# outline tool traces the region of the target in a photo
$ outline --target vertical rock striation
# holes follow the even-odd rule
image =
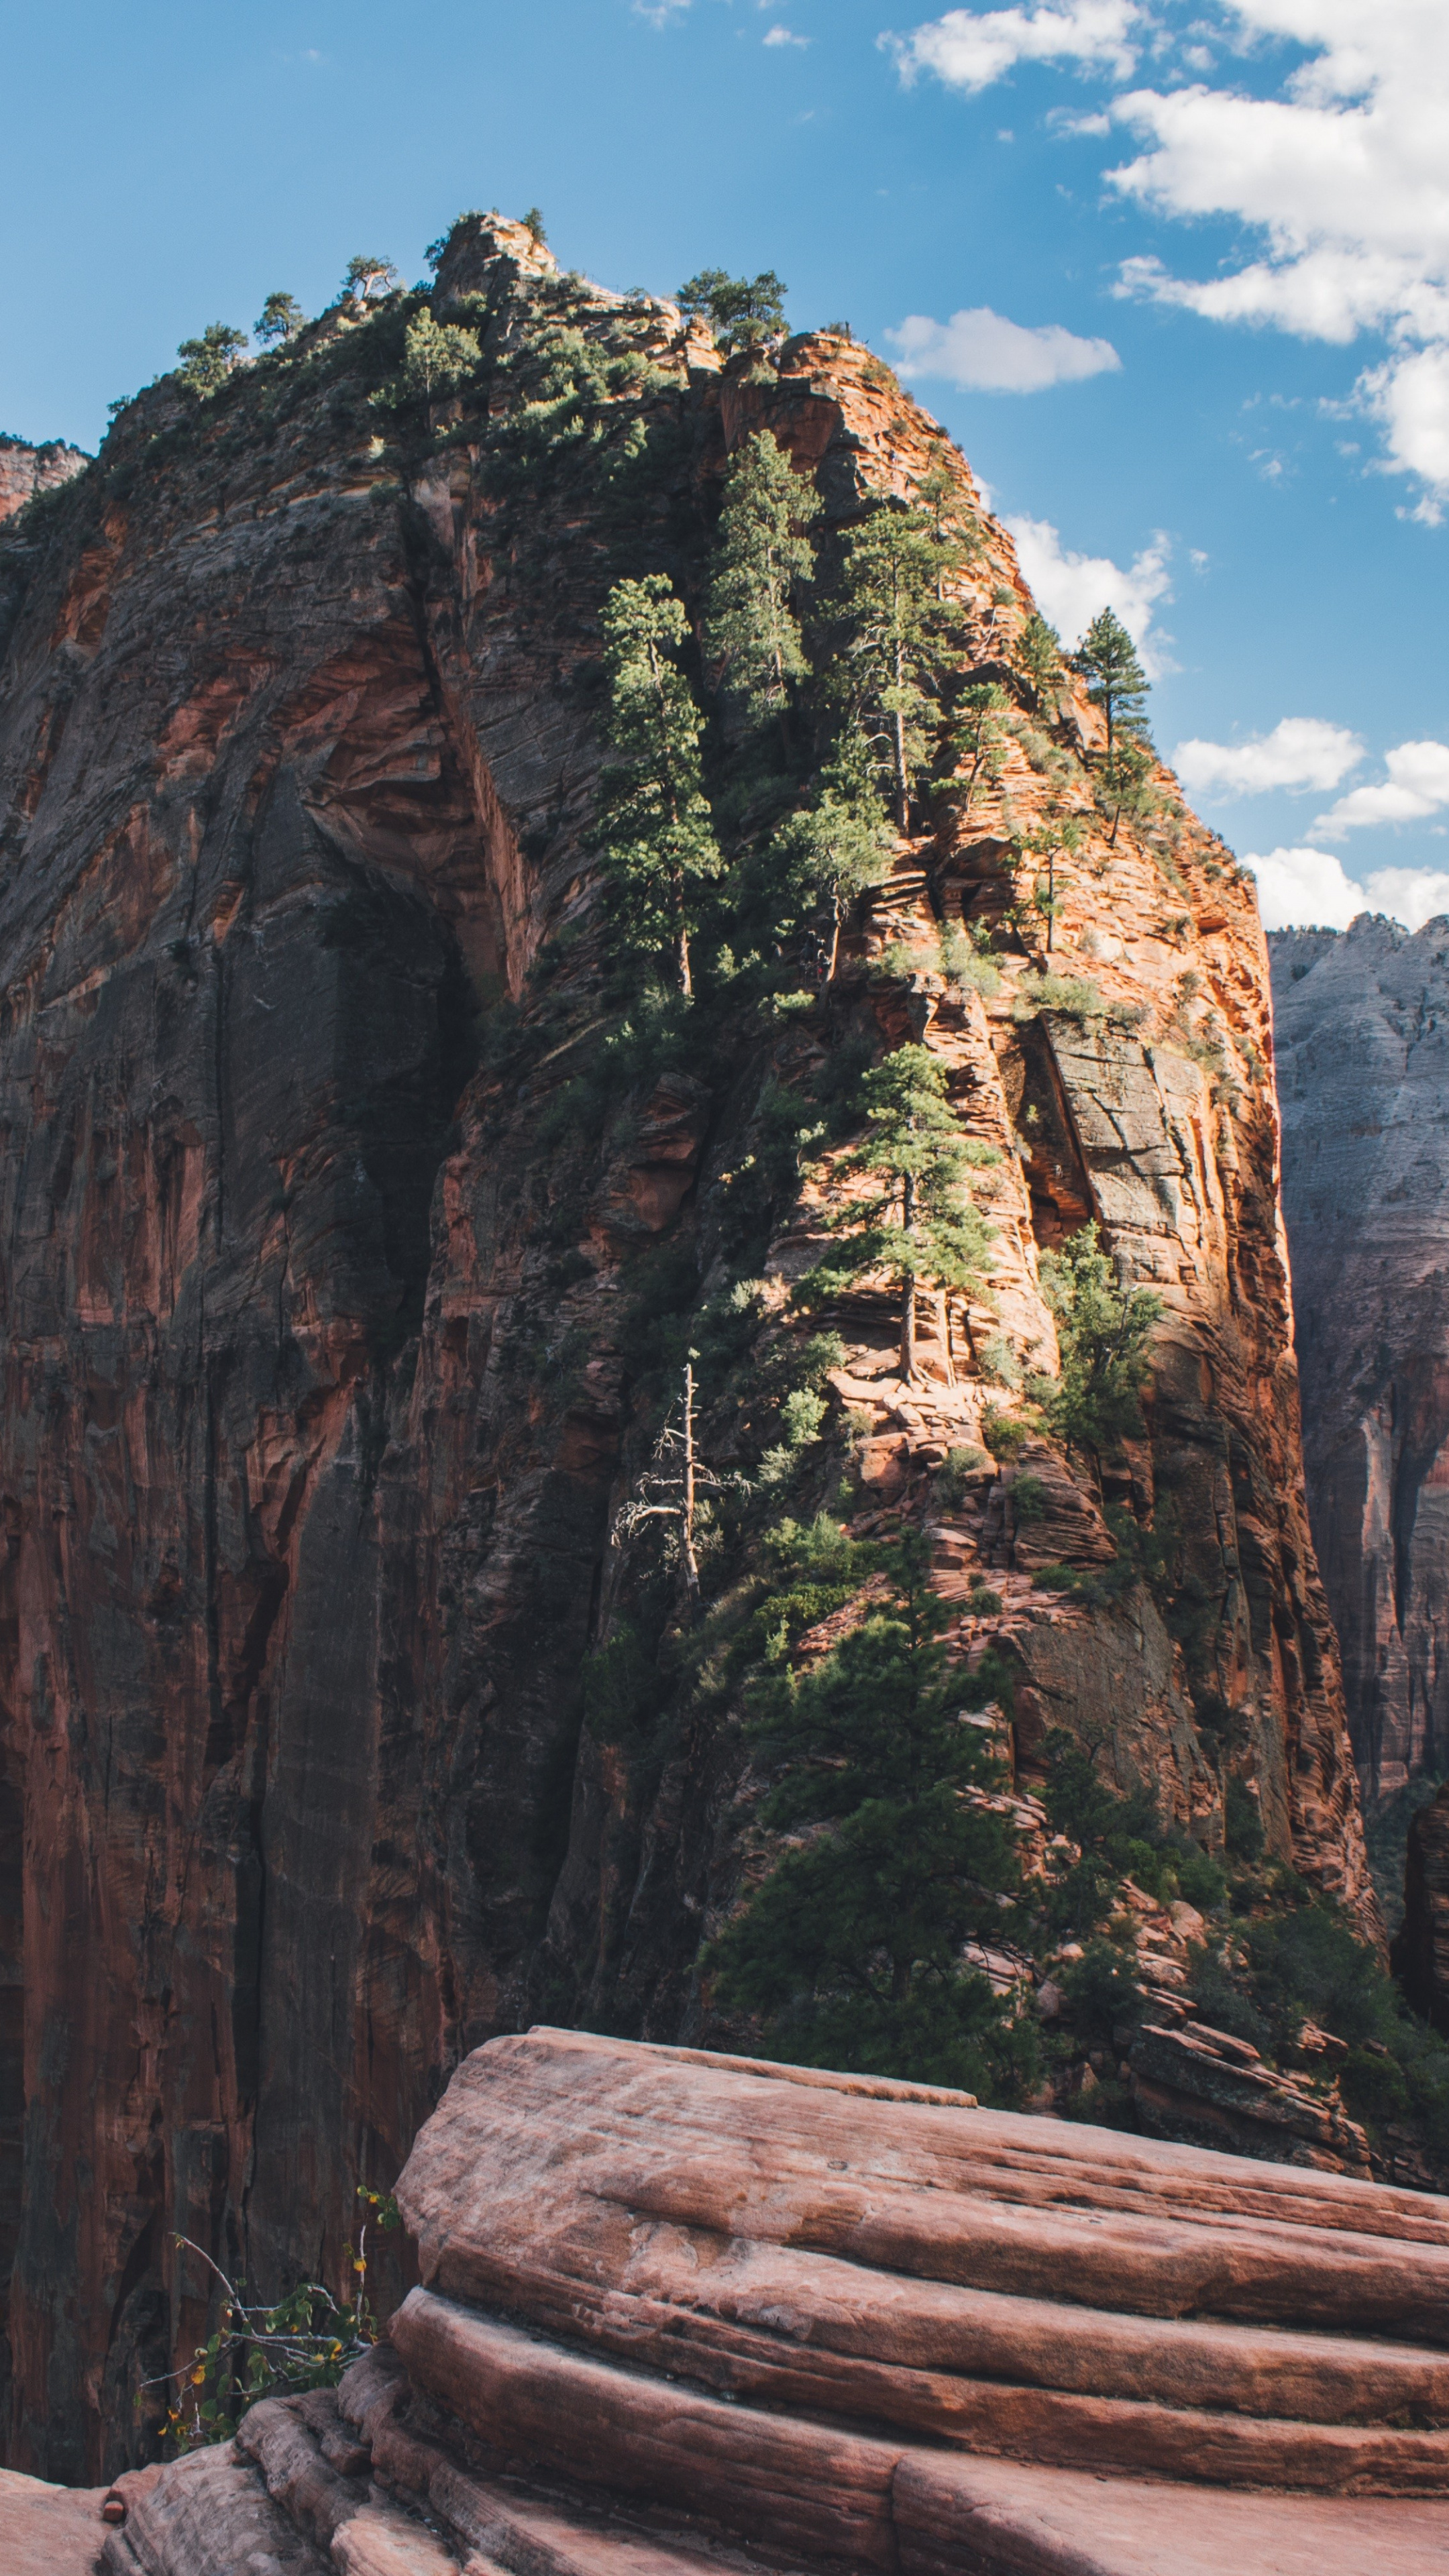
[[[134,2392],[201,2336],[210,2288],[179,2234],[261,2288],[340,2267],[360,2178],[388,2185],[461,2055],[545,2009],[674,2041],[701,2032],[695,1950],[737,1879],[738,1727],[693,1719],[654,1768],[582,1713],[581,1665],[621,1577],[610,1518],[649,1438],[640,1283],[682,1312],[729,1272],[730,1227],[764,1156],[759,1107],[821,1044],[791,1016],[744,1025],[724,1076],[671,1072],[587,1125],[568,1086],[609,1022],[590,825],[599,770],[599,607],[619,572],[661,568],[694,585],[725,455],[752,425],[772,426],[840,526],[874,493],[904,493],[942,451],[940,433],[868,353],[827,334],[728,370],[677,313],[565,281],[519,227],[469,221],[452,238],[436,298],[483,334],[482,389],[385,440],[405,309],[333,314],[203,406],[169,382],[138,398],[73,491],[16,520],[0,559],[0,1263],[5,1377],[0,1486],[7,1538],[0,1648],[0,2256],[14,2464],[71,2479],[112,2473],[136,2445]],[[1219,1840],[1225,1762],[1256,1792],[1271,1847],[1371,1918],[1335,1656],[1302,1501],[1264,953],[1251,886],[1183,809],[1157,844],[1096,816],[1081,759],[1098,719],[1068,690],[1058,728],[1085,839],[1059,875],[1058,959],[1099,988],[1088,1018],[1031,1001],[1018,958],[989,1004],[934,977],[868,978],[891,928],[989,904],[1003,849],[1000,787],[965,826],[910,849],[856,926],[840,1008],[875,1045],[914,1030],[944,1056],[964,1122],[1009,1149],[994,1181],[999,1328],[1020,1359],[1052,1363],[1035,1250],[1095,1212],[1125,1267],[1164,1297],[1151,1423],[1120,1496],[1172,1532],[1173,1584],[1098,1608],[1034,1593],[1004,1484],[961,1543],[1004,1569],[1002,1627],[1020,1661],[1022,1751],[1062,1719],[1103,1737],[1115,1778],[1151,1780],[1172,1812]],[[949,1326],[926,1391],[892,1386],[882,1330],[847,1318],[847,1368],[895,1474],[918,1479],[992,1392],[950,1380]],[[1028,604],[1007,536],[988,520],[974,585],[977,668],[990,677]],[[791,1185],[761,1216],[766,1304],[807,1261],[812,1216]],[[509,374],[530,353],[592,375],[584,437],[565,399],[519,407]],[[1055,1464],[1063,1546],[1102,1557],[1100,1512]],[[1043,782],[1018,748],[1005,780],[1027,818]]]
[[[1356,1756],[1366,1783],[1383,1795],[1449,1758],[1449,1183],[1449,924],[1437,919],[1413,935],[1383,917],[1361,916],[1347,932],[1279,932],[1270,939],[1283,1137],[1283,1206],[1291,1247],[1308,1487],[1316,1546],[1341,1645],[1346,1700]]]

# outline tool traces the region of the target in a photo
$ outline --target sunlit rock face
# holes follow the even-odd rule
[[[1033,1452],[1034,1518],[988,1459],[939,1540],[956,1648],[999,1639],[1018,1677],[1010,1758],[1028,1785],[1052,1725],[1079,1725],[1115,1785],[1149,1784],[1167,1814],[1219,1849],[1227,1771],[1255,1798],[1270,1849],[1373,1922],[1336,1656],[1307,1526],[1281,1230],[1266,961],[1252,886],[1157,770],[1158,821],[1109,825],[1092,792],[1102,719],[1067,678],[1044,740],[1008,651],[1031,606],[1010,543],[939,430],[875,358],[836,331],[729,364],[674,310],[565,279],[521,227],[470,222],[442,258],[437,302],[480,335],[473,389],[396,424],[403,309],[335,310],[202,403],[168,378],[122,412],[96,464],[10,523],[0,544],[0,1293],[5,1311],[0,1649],[0,2264],[15,2465],[70,2479],[111,2474],[149,2438],[135,2397],[209,2332],[211,2280],[178,2235],[260,2290],[342,2271],[362,2180],[389,2184],[465,2053],[544,2014],[671,2041],[723,2040],[695,1962],[737,1896],[748,1766],[734,1709],[663,1732],[657,1762],[582,1699],[587,1652],[632,1603],[610,1527],[654,1436],[638,1281],[669,1282],[679,1323],[736,1271],[740,1203],[762,1189],[748,1264],[774,1331],[817,1237],[810,1190],[768,1183],[768,1104],[843,1042],[869,1056],[912,1035],[938,1056],[964,1133],[992,1145],[990,1311],[1011,1371],[1056,1365],[1037,1252],[1095,1215],[1124,1274],[1161,1295],[1149,1423],[1104,1497],[1164,1534],[1164,1574],[1108,1601],[1033,1586],[1047,1560],[1090,1572],[1110,1551],[1102,1502],[1081,1462]],[[620,572],[666,571],[696,612],[727,457],[763,425],[819,491],[826,548],[877,497],[909,495],[942,457],[980,544],[963,576],[967,671],[1012,687],[1021,720],[986,791],[911,836],[847,929],[833,1014],[749,1010],[710,1066],[677,1068],[590,1125],[570,1088],[613,1021],[594,827],[601,744],[600,610]],[[922,1318],[922,1382],[897,1378],[888,1299],[863,1294],[843,1317],[831,1419],[862,1418],[861,1481],[921,1518],[947,1448],[972,1442],[1006,1382],[972,1362],[963,1315]],[[1003,854],[1052,798],[1081,828],[1057,870],[1052,971],[1096,995],[1084,1017],[1033,995],[1026,943],[1002,938],[997,992],[882,967],[896,943],[1000,912]],[[587,429],[528,372],[590,363]],[[1002,1607],[983,1622],[966,1595],[983,1568]],[[732,1416],[717,1454],[756,1467]]]
[[[1283,1126],[1283,1206],[1290,1247],[1309,1501],[1318,1556],[1340,1640],[1347,1711],[1364,1781],[1381,1794],[1449,1758],[1449,921],[1434,920],[1412,935],[1390,920],[1364,915],[1347,931],[1276,932],[1271,939],[1278,1086]]]

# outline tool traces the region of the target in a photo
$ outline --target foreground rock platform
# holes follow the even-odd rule
[[[234,2444],[176,2463],[105,2544],[108,2576],[205,2576],[252,2564],[298,2576],[327,2565],[382,2576],[506,2568],[521,2576],[702,2576],[705,2566],[1118,2576],[1189,2576],[1231,2568],[1336,2576],[1373,2566],[1410,2576],[1449,2564],[1449,2200],[1049,2120],[985,2111],[960,2094],[542,2029],[493,2042],[467,2060],[417,2142],[397,2189],[423,2271],[381,2345],[331,2391],[256,2406]]]

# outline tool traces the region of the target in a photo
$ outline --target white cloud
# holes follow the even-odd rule
[[[688,9],[692,4],[692,0],[632,0],[634,13],[641,16],[657,28],[662,28],[676,15]]]
[[[1024,327],[986,307],[958,310],[945,324],[923,315],[909,315],[898,329],[885,334],[899,351],[902,374],[943,378],[965,389],[1025,392],[1120,369],[1121,361],[1109,341],[1079,337],[1060,325]]]
[[[1371,910],[1386,912],[1412,930],[1420,930],[1427,921],[1449,913],[1449,873],[1422,868],[1401,868],[1376,870],[1367,878],[1366,889]]]
[[[1252,794],[1287,788],[1333,789],[1363,757],[1362,740],[1346,729],[1318,718],[1287,718],[1269,733],[1238,744],[1221,744],[1195,737],[1178,744],[1171,760],[1184,785],[1195,793]]]
[[[1171,217],[1235,217],[1259,236],[1260,245],[1240,264],[1202,281],[1173,276],[1156,257],[1125,262],[1122,288],[1224,322],[1255,323],[1345,345],[1366,329],[1384,335],[1389,355],[1360,376],[1356,399],[1384,426],[1386,471],[1414,474],[1426,486],[1428,505],[1415,514],[1433,520],[1449,493],[1449,165],[1443,145],[1449,113],[1449,10],[1442,0],[1224,0],[1243,38],[1287,39],[1309,50],[1277,96],[1258,97],[1200,80],[1176,89],[1141,89],[1115,101],[1113,113],[1150,147],[1108,175],[1119,191]]]
[[[949,86],[970,92],[988,87],[1021,61],[1075,61],[1125,78],[1136,58],[1128,36],[1145,14],[1135,0],[1058,0],[1058,5],[1019,6],[983,13],[958,7],[908,33],[883,35],[879,41],[894,54],[903,81],[909,84],[922,72],[932,73]]]
[[[1362,889],[1348,879],[1337,856],[1308,847],[1280,848],[1263,855],[1246,855],[1241,863],[1257,880],[1260,912],[1265,930],[1314,925],[1345,929],[1358,914],[1371,908]]]
[[[1152,625],[1156,603],[1171,598],[1168,541],[1160,535],[1124,569],[1108,558],[1091,557],[1062,547],[1058,530],[1048,522],[1018,515],[1004,521],[1016,544],[1022,571],[1044,613],[1069,643],[1075,642],[1102,608],[1111,605],[1131,634],[1150,677],[1170,667],[1162,638]]]
[[[1431,739],[1403,743],[1385,754],[1386,780],[1354,789],[1325,814],[1316,819],[1314,829],[1334,838],[1361,827],[1419,821],[1449,806],[1449,745]]]
[[[788,47],[807,48],[811,40],[807,37],[800,35],[782,25],[775,25],[767,32],[762,41],[769,48]]]

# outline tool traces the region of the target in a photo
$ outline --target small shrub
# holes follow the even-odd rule
[[[1013,1460],[1031,1436],[1031,1426],[1018,1418],[1004,1414],[994,1407],[988,1407],[982,1418],[981,1435],[987,1450],[999,1463]]]
[[[1050,1011],[1085,1022],[1105,1016],[1111,1006],[1096,985],[1083,979],[1067,978],[1049,972],[1038,975],[1026,975],[1020,979],[1012,1015],[1019,1020],[1027,1019],[1042,1011]]]
[[[1265,1847],[1265,1836],[1257,1800],[1240,1779],[1230,1778],[1224,1796],[1224,1843],[1229,1856],[1237,1860],[1251,1863],[1261,1858]]]
[[[1018,1474],[1011,1487],[1011,1498],[1017,1522],[1035,1522],[1045,1517],[1047,1509],[1047,1488],[1039,1477],[1029,1474]]]

